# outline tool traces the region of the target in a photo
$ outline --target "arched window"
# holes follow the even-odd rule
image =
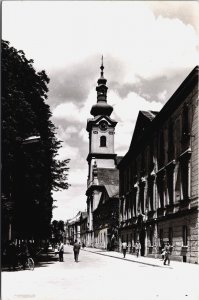
[[[106,136],[101,136],[100,139],[100,147],[106,147]]]

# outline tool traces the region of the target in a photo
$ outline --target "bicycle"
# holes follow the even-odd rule
[[[35,266],[33,258],[29,257],[27,257],[25,263],[25,270],[26,268],[33,271],[34,270],[34,266]],[[22,259],[18,259],[18,267],[21,271],[24,267],[24,266],[21,261],[21,260]],[[20,256],[18,257],[20,258]]]

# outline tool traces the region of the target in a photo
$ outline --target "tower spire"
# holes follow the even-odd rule
[[[102,54],[101,63],[101,68],[100,66],[101,72],[101,78],[105,78],[103,76],[104,65],[103,67],[103,56]]]
[[[97,104],[93,105],[91,110],[91,114],[94,116],[101,115],[105,115],[110,116],[113,110],[113,108],[111,105],[107,104],[107,92],[108,88],[106,85],[107,79],[104,78],[104,69],[103,54],[101,57],[101,65],[100,67],[101,71],[101,75],[97,82],[98,85],[96,86],[97,96]]]

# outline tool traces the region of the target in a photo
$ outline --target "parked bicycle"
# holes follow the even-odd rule
[[[24,262],[21,258],[21,256],[19,253],[18,258],[18,267],[20,270],[24,269],[28,269],[33,271],[34,270],[34,266],[35,266],[33,258],[29,257],[26,257],[25,261]]]

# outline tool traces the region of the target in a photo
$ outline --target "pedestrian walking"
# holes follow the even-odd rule
[[[80,246],[81,248],[80,243],[76,242],[78,241],[76,239],[75,242],[73,246],[74,256],[75,262],[78,262],[78,258],[80,250]]]
[[[59,253],[59,261],[62,262],[63,262],[64,247],[64,245],[62,241],[60,241],[58,249]]]
[[[123,258],[125,258],[127,249],[128,247],[126,242],[123,242],[122,245]]]
[[[162,259],[164,262],[165,256],[165,252],[166,254],[164,247],[161,252]]]
[[[164,260],[164,264],[165,266],[167,261],[168,261],[168,265],[170,265],[170,260],[171,250],[171,246],[169,242],[167,242],[167,244],[166,244],[164,249],[165,251]]]
[[[141,249],[141,245],[139,241],[140,240],[138,240],[135,245],[135,249],[136,255],[138,258],[140,255]]]

